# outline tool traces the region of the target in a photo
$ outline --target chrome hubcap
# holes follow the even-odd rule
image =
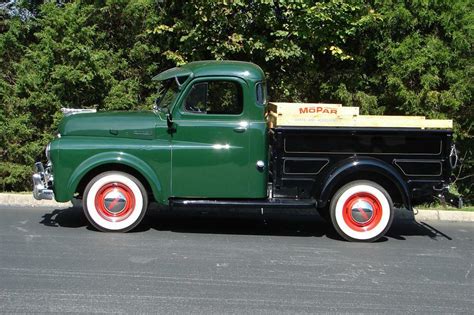
[[[358,223],[363,224],[371,220],[372,217],[374,212],[373,209],[372,205],[366,201],[362,200],[358,200],[352,207],[351,211],[351,215],[354,221]]]
[[[106,210],[112,213],[119,213],[124,210],[127,201],[125,195],[117,189],[115,189],[106,194],[106,195],[104,199],[104,206]]]

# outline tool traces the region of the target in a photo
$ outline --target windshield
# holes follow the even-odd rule
[[[173,78],[174,79],[169,79],[161,82],[162,86],[158,94],[158,98],[157,105],[158,109],[164,109],[169,107],[174,101],[179,92],[179,88],[175,79]]]

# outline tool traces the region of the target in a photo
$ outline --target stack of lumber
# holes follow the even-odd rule
[[[336,127],[374,127],[397,128],[443,129],[452,129],[453,125],[452,120],[431,119],[427,119],[423,116],[406,116],[374,115],[359,115],[359,107],[347,107],[340,104],[312,103],[282,103],[270,102],[267,111],[267,119],[270,128],[281,126],[313,126]]]

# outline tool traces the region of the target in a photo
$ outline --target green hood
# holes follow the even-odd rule
[[[59,133],[63,136],[83,136],[106,137],[114,137],[138,139],[153,139],[155,136],[155,131],[157,120],[157,116],[152,111],[144,111],[142,112],[110,112],[88,113],[75,114],[65,117],[61,122],[59,128]]]

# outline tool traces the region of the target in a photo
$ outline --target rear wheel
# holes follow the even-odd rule
[[[100,174],[93,178],[86,187],[84,192],[83,205],[84,213],[91,224],[100,231],[109,232],[126,232],[131,230],[139,224],[145,215],[148,203],[146,191],[141,182],[131,175],[122,172],[113,171]]]
[[[333,225],[338,234],[345,239],[351,241],[371,242],[377,240],[387,232],[391,225],[393,220],[393,204],[389,195],[385,189],[376,183],[369,181],[355,181],[345,185],[338,190],[333,197],[330,204],[330,214]]]

